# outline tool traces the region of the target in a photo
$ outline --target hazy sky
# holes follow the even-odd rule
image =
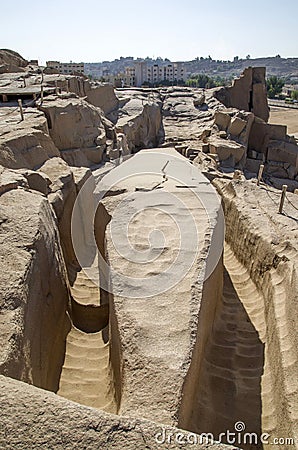
[[[189,60],[199,56],[211,56],[215,59],[231,59],[235,56],[244,57],[249,53],[252,57],[280,55],[284,57],[298,56],[298,0],[292,0],[186,0],[128,0],[124,1],[116,0],[52,0],[46,3],[42,0],[8,1],[1,0],[0,11],[0,48],[10,48],[17,51],[30,60],[38,58],[42,63],[48,60],[95,62],[114,59],[122,56],[147,57],[167,57],[173,60]]]

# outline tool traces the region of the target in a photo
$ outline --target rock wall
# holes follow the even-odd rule
[[[73,246],[72,237],[72,218],[73,208],[78,194],[82,186],[88,178],[92,176],[90,170],[86,168],[69,167],[65,161],[60,158],[52,158],[40,167],[39,172],[46,175],[50,181],[50,192],[48,196],[49,201],[55,211],[63,253],[67,269],[70,282],[72,282],[75,271],[80,268]],[[89,198],[84,196],[81,200],[79,207],[79,212],[82,219],[80,223],[80,239],[84,242],[89,239],[86,236],[86,231],[83,223],[85,218],[85,214],[84,200],[88,206],[90,202]]]
[[[263,431],[269,433],[273,436],[281,436],[294,437],[297,429],[297,417],[295,407],[297,403],[298,387],[295,375],[297,371],[298,358],[297,349],[297,322],[296,307],[297,279],[297,241],[293,225],[293,219],[276,214],[276,202],[268,202],[268,197],[266,191],[247,181],[230,182],[218,180],[214,182],[223,199],[225,208],[226,239],[238,261],[246,270],[264,299],[264,305],[257,316],[264,315],[265,345],[265,377],[263,381],[266,387],[265,397],[262,407],[262,423]]]
[[[214,92],[215,97],[227,107],[232,107],[249,112],[253,112],[256,116],[267,122],[269,118],[269,112],[265,76],[266,68],[248,67],[239,78],[234,80],[233,85],[230,87],[222,88]]]
[[[102,109],[105,115],[107,116],[118,108],[119,104],[118,98],[116,97],[114,89],[112,85],[108,84],[94,85],[85,83],[85,94],[87,97],[87,101],[91,104]]]
[[[1,334],[1,344],[0,369],[2,374],[18,379],[45,389],[54,391],[58,389],[59,379],[64,357],[65,345],[65,339],[70,327],[70,322],[66,313],[68,307],[69,295],[67,277],[61,248],[59,235],[52,210],[46,198],[38,192],[29,190],[24,177],[21,185],[17,174],[16,185],[6,185],[6,189],[0,197],[1,228],[0,232],[1,246]],[[13,179],[13,173],[9,174]]]
[[[157,98],[150,100],[139,92],[134,93],[134,91],[127,91],[127,95],[130,95],[130,99],[118,110],[118,116],[115,127],[117,132],[125,135],[128,147],[131,153],[143,148],[153,148],[158,146],[163,141],[164,135],[161,110],[161,102]]]

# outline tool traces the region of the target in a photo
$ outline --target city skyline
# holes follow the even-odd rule
[[[17,5],[6,2],[1,6],[1,17],[0,44],[2,48],[9,48],[18,52],[27,59],[38,59],[43,64],[48,60],[94,62],[111,61],[122,56],[130,55],[136,58],[157,57],[168,58],[172,61],[189,61],[201,56],[210,56],[216,60],[232,60],[236,55],[243,59],[249,54],[251,58],[274,56],[278,54],[285,58],[297,56],[298,29],[295,22],[298,14],[298,4],[293,5],[292,0],[284,0],[281,14],[280,3],[276,0],[261,2],[251,0],[247,8],[240,5],[239,1],[231,0],[228,7],[218,0],[208,4],[199,1],[189,0],[186,5],[176,0],[160,2],[152,0],[149,6],[145,1],[128,0],[125,4],[117,0],[112,3],[104,4],[95,0],[90,0],[88,4],[83,5],[66,0],[62,1],[52,0],[50,8],[34,0],[24,3],[19,1]]]

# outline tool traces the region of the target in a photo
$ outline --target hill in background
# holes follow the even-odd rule
[[[276,75],[285,78],[287,83],[298,83],[298,58],[283,58],[278,55],[274,57],[265,57],[253,59],[248,58],[242,59],[235,57],[233,61],[214,60],[210,57],[207,58],[199,57],[192,61],[184,61],[186,68],[187,74],[205,74],[214,77],[220,77],[228,79],[233,78],[240,75],[246,67],[250,66],[255,67],[263,66],[267,68],[267,75]],[[122,57],[113,61],[106,61],[98,63],[85,63],[85,72],[95,78],[99,78],[107,74],[115,74],[124,71],[125,67],[132,66],[135,62],[144,60],[151,64],[157,63],[160,64],[167,64],[171,62],[168,58],[164,59],[160,58],[154,59],[148,58],[144,59],[140,58],[135,59],[132,57]]]

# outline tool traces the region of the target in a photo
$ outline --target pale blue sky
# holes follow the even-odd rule
[[[1,0],[0,11],[0,48],[10,48],[16,50],[26,58],[33,59],[38,58],[43,64],[46,60],[55,59],[66,62],[71,60],[76,61],[92,62],[115,59],[121,56],[150,57],[156,56],[167,57],[173,60],[189,60],[199,56],[211,56],[215,59],[231,59],[235,56],[244,57],[249,53],[252,57],[280,55],[284,57],[298,56],[298,0],[249,0],[245,1],[241,0],[146,0],[125,0],[87,0],[53,0],[46,2],[39,0],[5,1]]]

